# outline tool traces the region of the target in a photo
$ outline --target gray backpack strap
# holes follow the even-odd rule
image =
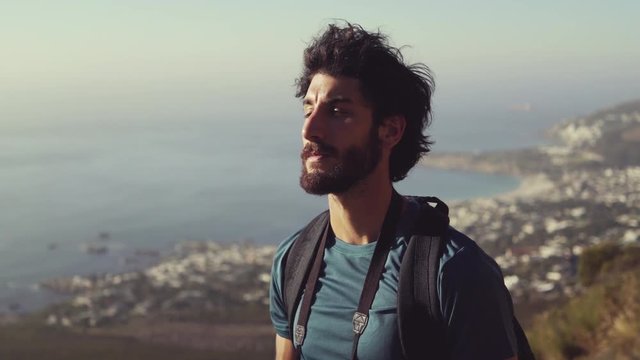
[[[325,227],[329,220],[329,212],[325,211],[312,220],[301,232],[285,256],[284,266],[283,295],[288,317],[290,332],[294,335],[293,327],[296,308],[301,297],[312,262],[317,251],[320,238]]]
[[[398,325],[402,349],[405,359],[409,360],[426,359],[448,359],[445,334],[446,329],[440,308],[437,286],[437,281],[439,270],[439,262],[449,225],[448,208],[443,202],[436,198],[419,198],[423,203],[421,211],[410,240],[401,265],[398,295]],[[436,202],[436,209],[424,202]]]

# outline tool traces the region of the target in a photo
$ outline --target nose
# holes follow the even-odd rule
[[[313,112],[306,117],[304,124],[302,128],[302,138],[306,140],[315,142],[324,139],[326,132],[326,121],[322,118],[321,113],[319,108],[315,108]]]

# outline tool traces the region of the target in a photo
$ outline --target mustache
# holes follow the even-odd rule
[[[337,154],[338,152],[336,148],[332,146],[322,142],[314,142],[310,143],[307,143],[303,148],[301,152],[301,158],[304,160],[314,155],[318,155],[333,156]]]

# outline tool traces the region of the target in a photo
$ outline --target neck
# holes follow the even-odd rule
[[[370,177],[360,182],[347,192],[340,194],[332,194],[328,196],[331,226],[336,237],[348,243],[355,244],[366,244],[376,240],[380,231],[392,197],[393,188],[388,178],[378,179]]]

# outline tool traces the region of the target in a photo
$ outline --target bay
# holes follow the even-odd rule
[[[165,253],[181,240],[213,240],[223,242],[251,242],[259,244],[274,244],[295,231],[327,206],[324,198],[305,194],[298,186],[300,140],[297,125],[285,122],[266,124],[235,122],[191,122],[169,124],[73,124],[2,132],[0,136],[0,268],[0,311],[16,303],[23,309],[35,309],[53,300],[52,296],[35,286],[40,280],[51,277],[126,271],[142,267],[156,258],[134,257],[135,251],[152,249]],[[447,201],[494,195],[515,188],[519,180],[510,177],[429,169],[418,166],[397,187],[401,193],[416,195],[436,195]],[[109,249],[105,255],[92,255],[84,252],[88,244],[98,244]]]

